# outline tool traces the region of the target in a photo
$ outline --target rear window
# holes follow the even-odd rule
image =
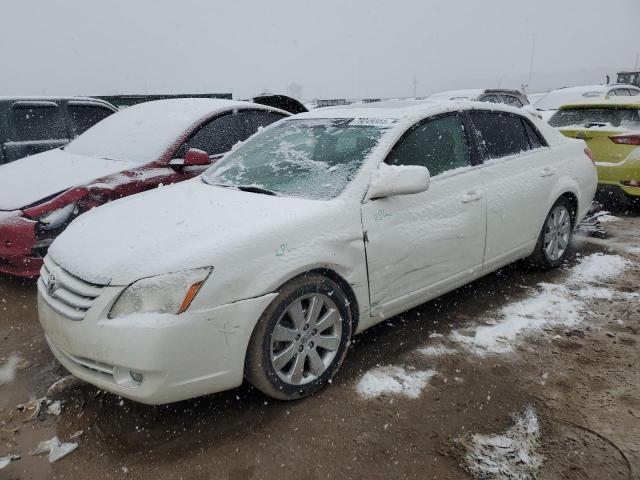
[[[57,105],[53,104],[51,106],[47,105],[40,106],[30,105],[14,105],[13,109],[16,134],[19,141],[34,141],[41,140],[62,139],[67,138],[66,129],[64,118],[60,109]]]
[[[549,124],[555,127],[580,126],[606,126],[629,128],[640,128],[640,111],[636,108],[608,108],[600,107],[598,108],[566,108],[558,111],[549,119]]]

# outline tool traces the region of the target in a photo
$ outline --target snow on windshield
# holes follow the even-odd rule
[[[258,187],[283,195],[311,199],[328,200],[340,194],[358,171],[369,153],[377,144],[381,136],[389,127],[383,122],[361,121],[362,119],[345,118],[339,119],[312,119],[284,121],[255,136],[232,152],[205,173],[204,180],[211,184],[241,187]]]
[[[159,159],[169,146],[174,143],[183,132],[199,119],[211,112],[215,111],[217,106],[212,101],[199,99],[179,99],[179,103],[175,100],[167,100],[143,103],[121,110],[101,121],[71,142],[65,149],[71,153],[115,160],[124,160],[145,163]]]

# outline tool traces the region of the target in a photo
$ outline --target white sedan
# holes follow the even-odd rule
[[[560,265],[566,254],[573,228],[587,212],[597,185],[596,169],[580,144],[562,137],[550,127],[515,108],[484,103],[398,102],[314,111],[277,122],[235,149],[198,178],[113,202],[80,216],[51,246],[38,285],[39,316],[52,352],[72,374],[105,390],[148,404],[168,403],[240,386],[244,378],[267,395],[280,399],[295,399],[314,393],[327,384],[343,362],[352,336],[375,324],[458,287],[514,261],[528,257],[543,269]]]

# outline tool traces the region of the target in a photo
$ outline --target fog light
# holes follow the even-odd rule
[[[144,375],[142,373],[134,371],[130,371],[130,375],[132,379],[133,380],[137,383],[142,383],[144,379]]]

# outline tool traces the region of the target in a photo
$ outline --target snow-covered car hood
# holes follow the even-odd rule
[[[60,149],[56,149],[31,156],[0,166],[0,210],[16,210],[32,204],[77,185],[84,184],[94,179],[108,175],[137,166],[134,162],[117,161],[73,154]]]
[[[320,225],[329,212],[328,202],[271,196],[209,185],[198,178],[122,199],[90,211],[77,218],[54,242],[48,252],[54,261],[71,273],[87,281],[100,284],[126,285],[141,278],[206,266],[218,267],[222,259],[226,265],[235,261],[251,261],[246,254],[259,245],[269,241],[268,250],[273,253],[272,243],[287,238],[287,233],[295,232],[310,218],[318,219]]]

